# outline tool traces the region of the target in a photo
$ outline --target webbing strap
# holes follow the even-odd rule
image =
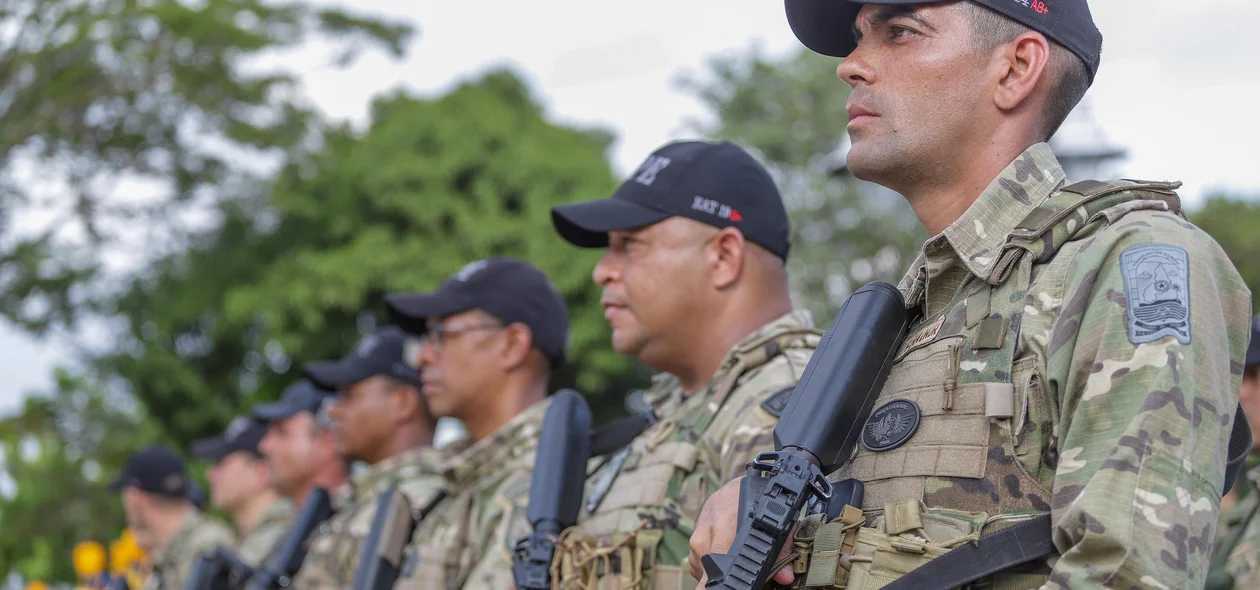
[[[1247,457],[1251,450],[1253,441],[1249,425],[1243,411],[1241,404],[1239,404],[1234,419],[1228,449],[1228,458],[1222,495],[1227,494],[1232,488],[1245,463]]]
[[[1020,564],[1050,555],[1056,550],[1052,542],[1051,519],[1049,513],[1024,522],[1018,523],[986,536],[974,543],[966,543],[915,569],[907,574],[885,586],[881,590],[945,590],[955,588]]]
[[[645,413],[618,420],[590,433],[590,456],[595,457],[602,456],[622,449],[657,421],[655,414],[650,410]]]

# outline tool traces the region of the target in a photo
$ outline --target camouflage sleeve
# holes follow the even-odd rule
[[[246,562],[253,565],[260,564],[281,542],[288,529],[289,523],[285,521],[277,520],[263,523],[241,540],[236,553]]]
[[[187,544],[174,564],[175,568],[174,577],[171,583],[163,586],[184,588],[201,556],[213,552],[217,546],[232,547],[234,543],[234,535],[228,527],[220,522],[211,520],[207,517],[190,536]]]
[[[1100,232],[1078,250],[1068,266],[1061,308],[1046,340],[1047,366],[1046,385],[1058,396],[1061,417],[1052,506],[1055,544],[1060,553],[1047,588],[1143,587],[1161,589],[1202,587],[1207,572],[1221,493],[1230,427],[1238,399],[1251,295],[1222,251],[1206,234],[1173,215],[1133,213]]]
[[[703,448],[713,455],[713,463],[717,468],[722,483],[746,474],[746,464],[759,453],[774,450],[773,430],[792,390],[808,362],[812,349],[791,349],[769,362],[751,375],[731,393],[731,398],[714,419],[714,423],[707,429]]]
[[[512,570],[512,548],[517,540],[533,531],[525,515],[528,504],[528,491],[531,475],[528,471],[515,473],[504,482],[499,491],[485,507],[479,520],[476,560],[465,582],[464,588],[514,588],[514,581]]]
[[[374,506],[356,503],[347,506],[333,516],[325,530],[322,526],[311,539],[306,557],[294,580],[294,588],[343,588],[351,583],[357,570],[363,541],[369,531],[374,513]]]

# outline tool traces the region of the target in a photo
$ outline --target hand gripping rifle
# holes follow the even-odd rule
[[[314,488],[307,496],[294,522],[279,549],[266,564],[258,568],[245,585],[246,590],[270,590],[289,586],[293,575],[299,570],[305,558],[307,550],[307,539],[314,530],[332,515],[331,499],[326,489]]]
[[[747,474],[741,483],[737,533],[729,554],[707,554],[701,558],[708,579],[705,588],[760,590],[772,574],[777,557],[803,510],[834,513],[832,485],[825,477],[850,459],[912,319],[898,290],[890,284],[878,281],[866,284],[847,299],[830,329],[823,335],[774,430],[775,452],[760,453],[747,467]],[[835,500],[861,504],[861,482],[847,480],[836,485],[846,495]]]
[[[569,388],[555,393],[545,416],[531,480],[529,502],[526,515],[533,528],[532,533],[517,540],[514,548],[513,573],[518,590],[551,590],[550,572],[558,536],[567,528],[575,525],[581,507],[587,463],[590,455],[590,435],[591,415],[588,405],[579,393]]]

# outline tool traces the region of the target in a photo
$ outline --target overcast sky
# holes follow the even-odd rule
[[[611,154],[618,174],[626,173],[659,144],[681,136],[683,118],[705,114],[697,103],[672,85],[678,73],[700,70],[709,55],[739,51],[756,42],[773,55],[798,48],[777,0],[641,0],[631,3],[592,2],[588,0],[536,0],[527,3],[504,0],[358,0],[341,4],[350,8],[409,19],[421,28],[406,60],[397,63],[372,54],[347,72],[320,66],[325,54],[315,49],[299,55],[290,63],[302,76],[310,97],[330,115],[364,124],[370,97],[400,86],[425,94],[440,92],[452,83],[496,65],[511,65],[530,82],[556,121],[604,125],[619,136]],[[1254,60],[1260,53],[1260,38],[1237,24],[1260,22],[1260,3],[1249,0],[1144,1],[1094,0],[1092,10],[1105,39],[1101,70],[1087,98],[1106,138],[1131,150],[1123,169],[1125,177],[1183,180],[1182,197],[1192,206],[1207,192],[1223,189],[1260,195],[1260,174],[1256,173],[1254,137],[1260,137],[1260,71]],[[13,408],[24,392],[45,387],[65,348],[54,342],[36,342],[0,324],[0,413]]]

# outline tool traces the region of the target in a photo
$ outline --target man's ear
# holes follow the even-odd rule
[[[711,279],[715,289],[725,289],[738,281],[744,271],[745,255],[747,244],[742,232],[733,227],[727,227],[719,231],[712,239],[706,247],[706,258],[711,270]]]
[[[1049,42],[1039,33],[1030,31],[1020,35],[1010,42],[1003,44],[996,55],[1000,76],[995,90],[994,99],[996,106],[1003,111],[1014,110],[1025,104],[1039,84],[1048,84],[1050,52]]]
[[[504,328],[501,353],[501,361],[505,369],[514,369],[526,363],[530,352],[533,347],[533,339],[531,330],[522,323],[513,323]]]

